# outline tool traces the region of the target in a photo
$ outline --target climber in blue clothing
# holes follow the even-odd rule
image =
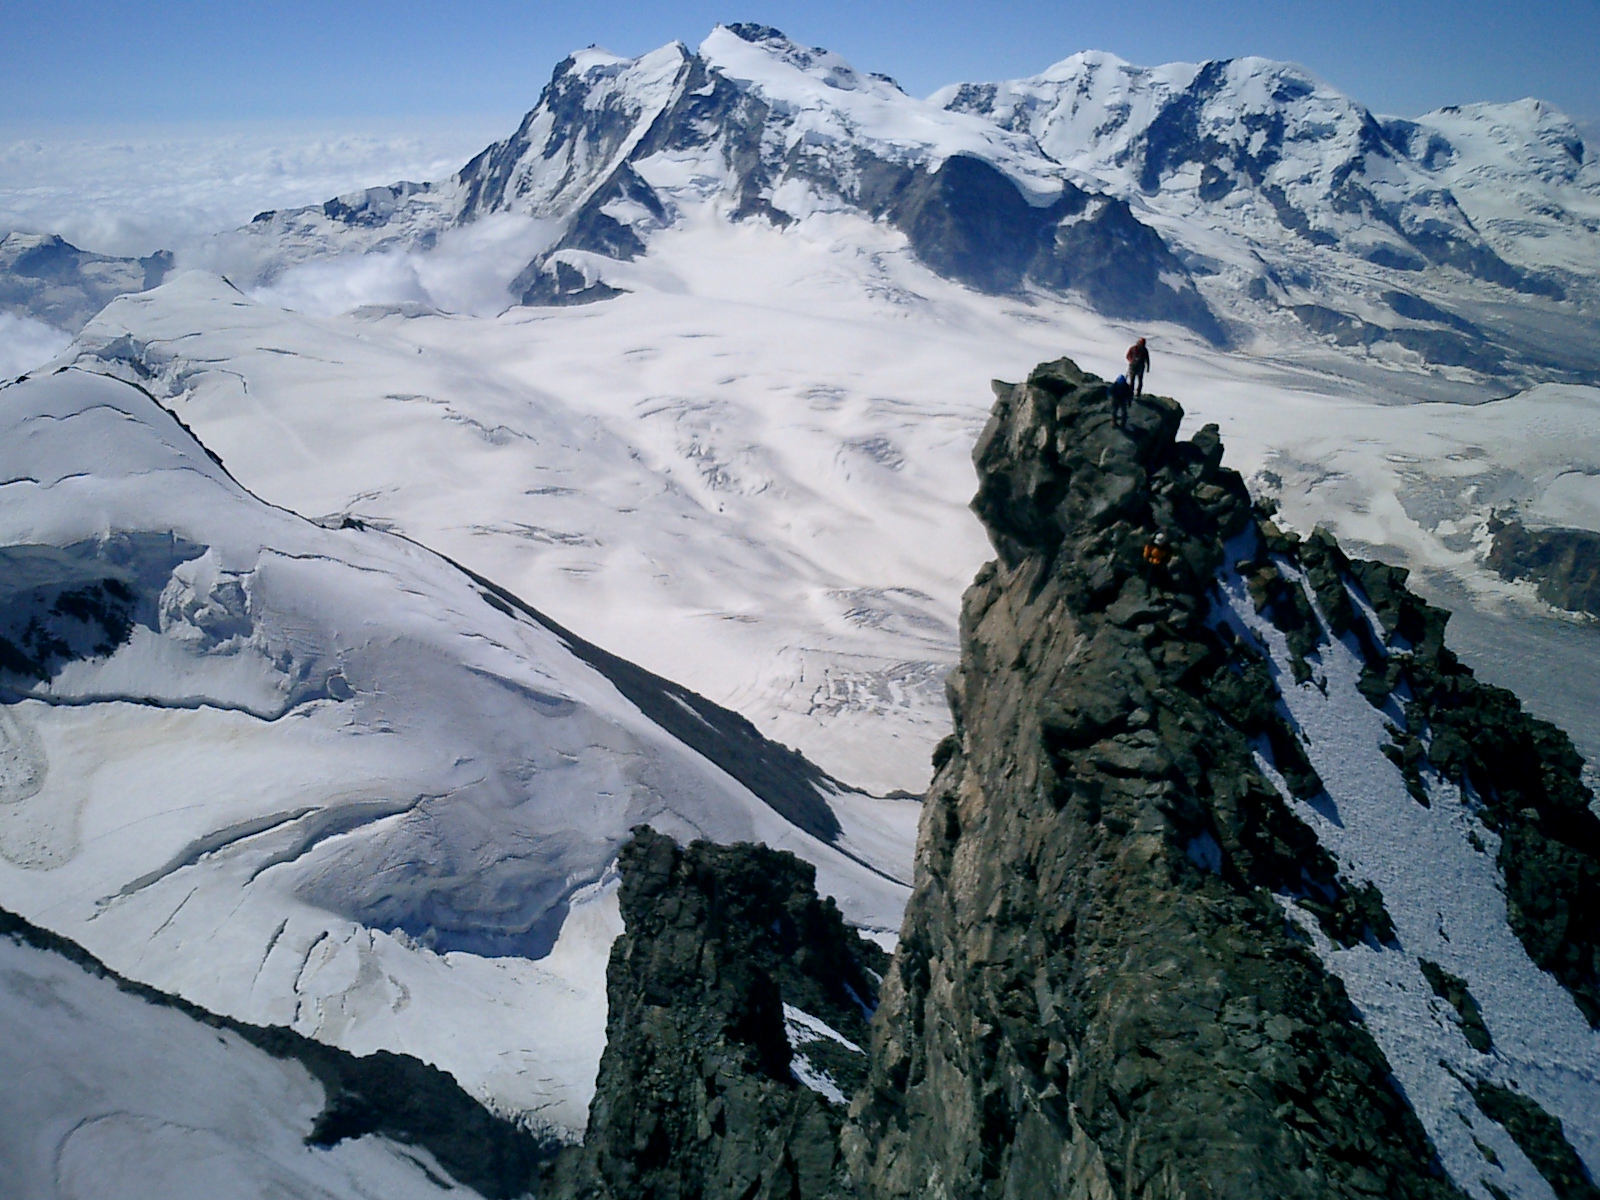
[[[1114,424],[1121,428],[1126,426],[1129,414],[1129,406],[1134,394],[1134,389],[1125,376],[1119,375],[1111,386],[1112,414]]]

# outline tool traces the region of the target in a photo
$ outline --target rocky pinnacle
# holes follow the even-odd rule
[[[1447,615],[1409,592],[1403,569],[1348,558],[1324,530],[1303,538],[1278,528],[1227,467],[1215,425],[1179,442],[1180,407],[1147,395],[1119,423],[1106,384],[1063,358],[996,390],[995,410],[974,451],[981,486],[973,505],[998,552],[963,598],[961,663],[948,682],[955,732],[938,746],[919,831],[914,890],[886,977],[875,950],[846,929],[798,859],[757,846],[688,846],[641,830],[620,857],[625,934],[612,953],[608,1039],[585,1146],[562,1157],[550,1195],[643,1198],[1263,1200],[1333,1197],[1509,1196],[1546,1182],[1559,1200],[1600,1197],[1564,1122],[1538,1101],[1544,1052],[1500,1045],[1524,1035],[1472,989],[1486,976],[1438,924],[1438,950],[1415,928],[1415,898],[1394,910],[1347,849],[1318,840],[1378,803],[1442,815],[1473,856],[1493,856],[1493,901],[1455,929],[1467,943],[1502,918],[1538,988],[1553,988],[1577,1028],[1572,1055],[1600,1020],[1600,827],[1571,742],[1504,691],[1478,682],[1444,644]],[[1349,950],[1394,964],[1430,1008],[1405,1027],[1381,1011],[1370,1027],[1329,965]],[[1361,748],[1388,782],[1355,772],[1298,724],[1311,696],[1337,709],[1344,727],[1384,731]]]
[[[1176,442],[1182,409],[1159,396],[1137,401],[1125,427],[1113,422],[1107,385],[1065,359],[1038,367],[1023,385],[996,384],[997,406],[974,452],[981,486],[974,504],[998,552],[963,598],[961,663],[948,684],[956,731],[940,748],[919,834],[915,889],[875,1027],[871,1080],[855,1101],[843,1145],[860,1187],[882,1197],[1269,1198],[1340,1196],[1435,1197],[1457,1194],[1344,991],[1286,916],[1282,897],[1302,895],[1330,936],[1342,941],[1390,936],[1380,896],[1350,891],[1254,757],[1262,743],[1295,790],[1321,790],[1259,678],[1249,650],[1208,624],[1210,586],[1228,545],[1257,521],[1239,475],[1223,466],[1216,426]]]

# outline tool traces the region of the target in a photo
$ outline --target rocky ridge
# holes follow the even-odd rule
[[[981,483],[974,505],[998,551],[964,598],[961,665],[948,685],[956,732],[939,747],[919,834],[915,890],[873,1021],[867,1074],[844,1121],[786,1076],[776,1013],[796,985],[790,977],[718,972],[700,947],[748,940],[704,919],[773,870],[759,847],[677,848],[643,835],[623,856],[625,936],[610,973],[613,1033],[590,1121],[586,1195],[1233,1197],[1592,1195],[1594,1071],[1578,1066],[1578,1092],[1550,1080],[1553,1058],[1584,1062],[1599,1005],[1600,830],[1570,742],[1502,690],[1480,684],[1443,643],[1447,615],[1409,593],[1404,570],[1347,558],[1330,535],[1282,531],[1227,467],[1215,426],[1178,441],[1181,408],[1152,395],[1115,420],[1106,384],[1063,358],[1015,385],[997,383],[995,414],[974,451]],[[1446,829],[1473,871],[1446,884],[1467,893],[1483,877],[1500,907],[1420,913],[1409,875],[1388,873],[1347,826],[1386,814],[1413,830]],[[714,1129],[685,1115],[704,1110],[702,1082],[731,1069],[747,1096]],[[1348,727],[1374,731],[1371,773],[1320,724],[1319,702]],[[596,1183],[595,1163],[623,1145],[651,1151]],[[1523,1026],[1516,1008],[1544,1005],[1561,1043]],[[745,1166],[698,1190],[735,1143]],[[1393,1001],[1373,990],[1370,963],[1384,962]]]
[[[1307,1196],[1359,1191],[1396,1196],[1450,1195],[1424,1134],[1344,992],[1289,923],[1275,894],[1302,902],[1330,939],[1346,944],[1393,937],[1380,896],[1346,880],[1255,759],[1260,745],[1294,795],[1323,791],[1251,648],[1211,627],[1208,591],[1229,544],[1255,521],[1241,480],[1223,466],[1215,426],[1178,443],[1179,406],[1153,396],[1116,424],[1102,383],[1065,360],[1039,368],[1023,386],[997,386],[997,409],[975,452],[981,480],[976,504],[1001,557],[981,573],[963,603],[963,661],[949,688],[958,730],[942,748],[919,839],[917,888],[884,995],[870,1088],[858,1099],[848,1147],[859,1172],[880,1195]],[[1281,587],[1262,572],[1260,603],[1281,603]],[[1148,561],[1158,531],[1171,540],[1168,560]]]
[[[838,1144],[844,1086],[853,1088],[864,1077],[867,1022],[886,955],[846,927],[832,899],[817,899],[814,870],[792,855],[751,844],[723,846],[697,841],[686,848],[644,827],[620,853],[621,908],[627,931],[613,945],[608,976],[608,1039],[584,1143],[557,1161],[547,1196],[578,1197],[822,1198],[844,1186]]]

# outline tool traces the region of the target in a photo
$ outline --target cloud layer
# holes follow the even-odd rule
[[[41,321],[0,311],[0,382],[8,381],[49,361],[65,350],[71,339],[69,335]]]
[[[244,224],[260,210],[313,204],[352,190],[408,179],[422,181],[447,177],[487,144],[514,128],[515,118],[476,118],[391,124],[354,130],[279,124],[0,131],[0,233],[13,230],[59,234],[84,249],[115,255],[144,255],[159,249],[185,250],[210,233]]]

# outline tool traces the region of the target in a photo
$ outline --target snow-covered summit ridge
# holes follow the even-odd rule
[[[1435,368],[1531,378],[1589,378],[1600,365],[1600,336],[1580,310],[1600,292],[1600,159],[1586,147],[1575,122],[1546,103],[1531,100],[1445,109],[1411,120],[1378,116],[1297,64],[1250,58],[1144,67],[1098,52],[1073,55],[1032,78],[956,85],[935,93],[934,101],[1033,137],[1050,158],[1129,202],[1176,248],[1214,309],[1262,337],[1272,326],[1286,326],[1366,357],[1416,355]]]
[[[1001,83],[952,85],[931,98],[954,111],[981,113],[1005,128],[1032,135],[1049,157],[1093,176],[1119,191],[1134,188],[1147,197],[1176,192],[1222,208],[1241,206],[1235,188],[1260,192],[1285,228],[1314,242],[1346,241],[1359,223],[1368,226],[1368,258],[1381,247],[1435,261],[1426,248],[1406,244],[1409,235],[1427,231],[1464,237],[1483,232],[1460,195],[1428,195],[1443,188],[1469,192],[1491,179],[1503,183],[1511,177],[1574,190],[1570,203],[1600,197],[1600,168],[1571,118],[1539,100],[1445,108],[1412,120],[1378,116],[1299,65],[1256,57],[1142,68],[1100,51],[1072,55],[1033,77]],[[1496,280],[1541,291],[1541,280]],[[1594,269],[1592,260],[1572,267]]]
[[[538,103],[512,137],[485,150],[458,173],[463,220],[491,211],[520,211],[537,217],[560,213],[581,202],[639,148],[641,157],[705,148],[737,131],[718,126],[741,114],[729,95],[718,105],[691,103],[716,97],[719,89],[753,97],[760,103],[758,138],[761,157],[795,155],[824,163],[831,171],[812,171],[819,183],[843,167],[829,152],[868,150],[889,159],[936,167],[953,154],[972,153],[1000,164],[1035,203],[1047,203],[1062,192],[1060,173],[1026,137],[1013,136],[984,120],[945,111],[908,96],[887,77],[861,73],[832,51],[803,48],[767,26],[717,26],[694,53],[676,42],[633,60],[590,49],[560,62]],[[698,129],[668,128],[687,119]],[[658,185],[674,191],[686,186],[680,181]],[[833,178],[835,188],[848,187],[848,179]]]
[[[858,71],[830,51],[803,48],[764,25],[718,26],[693,53],[677,42],[632,60],[593,50],[565,58],[514,135],[485,149],[449,181],[372,190],[310,209],[262,215],[244,238],[256,277],[265,280],[297,262],[328,253],[431,248],[450,231],[494,215],[541,223],[546,232],[506,298],[528,305],[564,305],[612,298],[622,289],[607,281],[608,264],[640,258],[655,233],[707,209],[731,223],[759,217],[781,228],[817,214],[853,213],[901,230],[913,254],[941,274],[983,291],[1014,294],[1031,285],[1081,293],[1093,307],[1117,316],[1178,320],[1215,342],[1226,337],[1167,245],[1123,203],[1081,188],[1030,137],[908,96],[892,80]]]
[[[885,76],[861,74],[836,54],[819,48],[807,50],[767,26],[718,26],[700,46],[699,53],[709,69],[747,88],[770,105],[781,121],[782,149],[788,154],[818,155],[820,147],[832,144],[870,150],[883,157],[935,169],[954,154],[969,154],[991,161],[1020,187],[1033,204],[1045,205],[1062,193],[1063,181],[1056,165],[1048,160],[1030,138],[999,130],[990,122],[950,112],[911,97]]]

